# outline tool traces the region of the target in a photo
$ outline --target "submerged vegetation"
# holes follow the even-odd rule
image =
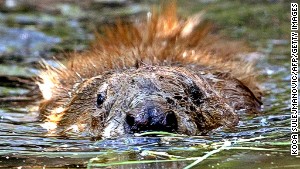
[[[221,151],[228,151],[232,150],[241,151],[253,151],[276,152],[288,152],[285,147],[290,144],[287,142],[278,142],[274,143],[270,142],[263,142],[264,139],[270,139],[275,136],[262,137],[264,136],[254,137],[255,138],[244,139],[240,138],[228,139],[218,142],[202,143],[197,143],[184,151],[197,151],[198,154],[202,153],[204,155],[195,157],[187,156],[183,155],[182,153],[179,155],[178,151],[170,149],[166,152],[146,150],[141,151],[140,154],[146,158],[149,157],[156,157],[156,159],[140,160],[111,161],[106,158],[111,155],[104,154],[94,158],[90,159],[87,166],[88,168],[99,167],[105,167],[119,165],[127,165],[142,164],[157,163],[172,162],[191,161],[195,161],[184,167],[184,169],[188,169],[193,167],[201,163],[202,161],[207,159],[214,155],[216,159],[219,159],[218,154],[222,155]],[[184,138],[180,135],[176,136],[176,134],[161,132],[149,132],[147,133],[143,133],[143,136],[156,134],[162,136],[167,135],[167,137],[163,137],[160,139],[170,140],[169,134],[174,138]],[[223,167],[239,167],[234,165],[230,166],[230,164],[225,164]],[[216,167],[222,167],[218,162]],[[132,153],[130,150],[126,153]],[[113,152],[109,154],[114,154]]]

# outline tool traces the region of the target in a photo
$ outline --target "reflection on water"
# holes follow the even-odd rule
[[[262,85],[265,89],[264,107],[264,111],[262,115],[256,116],[242,115],[239,125],[235,131],[225,131],[221,129],[216,130],[208,136],[204,137],[131,137],[97,141],[92,141],[88,138],[69,137],[67,138],[51,135],[47,135],[47,131],[41,127],[42,122],[38,120],[38,115],[34,105],[25,105],[0,103],[1,107],[0,112],[0,167],[44,167],[70,167],[85,168],[86,166],[95,167],[100,167],[101,164],[115,165],[106,168],[182,168],[193,162],[195,159],[186,160],[180,159],[203,156],[209,150],[213,150],[213,148],[204,147],[204,145],[209,146],[224,141],[224,139],[232,141],[232,146],[238,149],[225,150],[201,162],[198,166],[205,168],[244,168],[281,168],[284,166],[288,168],[299,168],[296,158],[289,156],[289,143],[290,131],[289,127],[290,109],[290,101],[289,94],[290,86],[288,42],[284,40],[268,41],[261,45],[262,50],[256,54],[262,55],[258,66],[262,71],[260,78],[264,80]],[[259,137],[259,139],[242,144],[234,142],[242,138],[247,139]],[[261,150],[242,149],[240,147],[266,148]],[[142,161],[138,164],[126,164],[126,161],[136,161]],[[4,88],[0,88],[0,94],[5,93]],[[19,94],[15,91],[11,91],[14,95]],[[159,160],[169,160],[163,162]],[[157,162],[150,161],[157,160]]]
[[[48,36],[41,32],[28,29],[12,28],[4,27],[0,26],[0,37],[1,35],[0,44],[0,54],[8,56],[14,56],[25,57],[30,55],[33,56],[40,56],[42,51],[49,50],[55,44],[60,42],[60,39],[58,38]]]

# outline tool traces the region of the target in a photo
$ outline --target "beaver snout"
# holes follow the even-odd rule
[[[177,131],[178,127],[177,120],[175,113],[173,111],[169,111],[165,112],[160,109],[156,107],[147,107],[144,109],[139,113],[135,115],[129,113],[126,117],[126,121],[129,126],[131,132],[134,133],[144,131],[162,131],[173,132]]]

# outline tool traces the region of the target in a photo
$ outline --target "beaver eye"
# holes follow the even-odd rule
[[[97,95],[97,99],[96,103],[98,108],[102,105],[105,99],[105,96],[103,94],[99,94]]]
[[[204,96],[202,92],[201,91],[198,86],[194,85],[191,87],[190,87],[189,91],[192,101],[198,106],[204,102]]]

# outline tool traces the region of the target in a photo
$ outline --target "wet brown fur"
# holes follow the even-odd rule
[[[55,68],[46,65],[43,74],[52,79],[54,86],[51,99],[43,101],[40,106],[40,111],[47,117],[56,107],[64,107],[64,112],[61,117],[57,117],[58,124],[62,126],[70,125],[74,123],[79,124],[89,119],[88,114],[87,105],[94,104],[91,100],[85,98],[90,95],[94,97],[93,93],[97,93],[97,86],[103,82],[105,77],[117,72],[123,72],[129,69],[138,69],[141,67],[158,67],[162,66],[162,71],[169,67],[183,67],[182,71],[191,70],[200,77],[210,84],[224,99],[228,99],[227,103],[236,110],[245,109],[249,112],[256,113],[260,110],[261,101],[260,100],[261,95],[255,77],[256,73],[253,69],[252,63],[245,62],[240,53],[247,50],[241,42],[235,42],[226,40],[222,37],[209,32],[211,27],[208,23],[202,20],[202,13],[197,14],[185,20],[178,17],[176,13],[176,5],[172,3],[164,6],[161,13],[154,10],[151,17],[147,18],[147,22],[138,22],[131,24],[124,24],[118,21],[114,27],[105,27],[103,35],[97,34],[96,39],[89,50],[83,53],[72,53],[66,65],[59,68]],[[103,121],[99,120],[90,125],[100,131],[104,126],[105,117],[103,116]],[[76,102],[82,95],[84,96],[76,107],[72,107],[72,102]],[[205,130],[208,131],[221,125],[219,124]],[[93,82],[97,78],[102,80]],[[82,113],[80,114],[73,113],[77,111]],[[91,103],[83,101],[84,100],[89,100]],[[235,119],[232,125],[237,123]],[[88,88],[83,86],[88,84]]]

